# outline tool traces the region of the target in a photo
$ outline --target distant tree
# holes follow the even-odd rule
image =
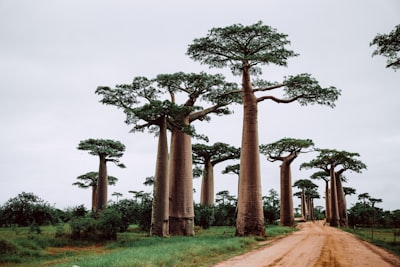
[[[311,175],[311,179],[323,180],[325,183],[325,219],[328,224],[330,221],[331,216],[330,215],[331,206],[330,201],[330,193],[329,186],[330,176],[324,171],[319,171]]]
[[[268,195],[262,197],[263,200],[264,216],[266,223],[270,224],[274,224],[279,217],[280,211],[280,199],[279,195],[277,191],[273,189],[268,190]]]
[[[297,101],[302,105],[315,104],[327,105],[333,107],[340,93],[335,87],[322,88],[314,78],[307,74],[286,77],[282,83],[273,83],[260,80],[252,80],[252,76],[262,75],[260,66],[272,64],[279,66],[286,66],[288,58],[297,56],[294,52],[285,48],[290,42],[286,39],[287,35],[279,33],[274,29],[260,22],[248,26],[244,26],[240,24],[236,24],[222,28],[211,28],[206,37],[195,39],[192,44],[188,46],[187,54],[196,61],[217,68],[229,67],[234,75],[242,75],[242,86],[241,93],[243,105],[243,122],[242,137],[238,202],[238,213],[236,229],[236,235],[241,236],[252,235],[265,236],[262,200],[257,119],[258,115],[257,104],[265,100],[269,100],[279,103],[289,103]],[[283,98],[269,94],[278,89],[283,89],[284,94]],[[256,96],[257,93],[265,94],[261,96]]]
[[[323,170],[326,174],[330,176],[330,186],[331,190],[330,199],[331,213],[330,211],[331,218],[330,225],[335,227],[339,226],[347,227],[348,223],[346,203],[342,184],[342,180],[344,179],[343,173],[349,170],[357,173],[361,173],[363,169],[366,169],[366,165],[361,161],[356,158],[360,156],[358,153],[353,153],[345,151],[340,151],[328,149],[318,149],[319,153],[316,158],[306,163],[304,163],[299,167],[307,169],[316,168]]]
[[[111,162],[115,163],[117,167],[125,168],[124,164],[120,163],[120,157],[122,157],[125,150],[125,145],[118,141],[107,139],[86,139],[88,140],[81,141],[76,149],[82,150],[86,150],[89,154],[94,155],[99,157],[99,167],[97,188],[96,199],[96,211],[100,211],[107,205],[108,179],[107,166],[107,162]]]
[[[285,138],[267,145],[260,145],[260,153],[265,154],[270,162],[281,161],[280,170],[280,224],[283,226],[294,226],[294,218],[293,199],[292,188],[291,167],[291,163],[297,158],[300,153],[307,152],[304,150],[313,146],[315,144],[309,139],[304,139]]]
[[[392,68],[396,71],[400,66],[400,23],[388,34],[379,34],[374,38],[370,44],[370,46],[376,45],[378,47],[374,51],[372,55],[373,56],[379,55],[383,56],[387,58],[387,63],[386,68]]]
[[[294,195],[299,196],[300,196],[301,200],[301,205],[302,215],[305,220],[310,219],[312,219],[312,204],[310,201],[314,198],[316,198],[316,192],[315,190],[318,186],[308,179],[299,179],[294,182],[293,187],[298,187],[301,191],[294,194]]]
[[[236,159],[240,158],[240,149],[236,148],[225,143],[218,142],[210,146],[203,144],[192,144],[193,158],[193,163],[196,165],[202,165],[203,173],[200,202],[201,205],[214,205],[214,166],[218,164],[227,160]]]
[[[113,192],[112,195],[113,196],[117,197],[116,198],[116,202],[118,203],[119,196],[120,197],[124,196],[123,195],[122,193],[117,192]]]
[[[96,196],[97,192],[98,176],[98,172],[88,172],[88,173],[78,176],[77,178],[79,181],[72,184],[84,189],[89,188],[89,186],[92,190],[92,195],[91,199],[92,205],[92,211],[94,211],[97,209],[96,206]],[[108,176],[108,185],[115,185],[118,180],[119,179],[113,176]]]

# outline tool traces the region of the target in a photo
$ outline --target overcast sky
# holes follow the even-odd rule
[[[389,33],[399,22],[400,4],[398,0],[375,1],[369,0],[308,1],[268,0],[229,1],[225,0],[181,1],[175,0],[165,1],[45,0],[0,0],[0,96],[1,153],[0,204],[24,191],[33,193],[59,208],[73,207],[82,204],[90,208],[90,191],[71,186],[77,176],[98,169],[98,158],[76,149],[79,142],[89,138],[107,138],[121,141],[127,148],[121,160],[128,168],[122,170],[109,163],[109,174],[119,178],[117,185],[109,188],[110,200],[112,192],[121,192],[124,198],[132,197],[128,190],[151,192],[152,189],[143,185],[145,178],[154,174],[157,139],[148,133],[129,133],[130,127],[125,125],[122,111],[99,103],[99,97],[93,93],[99,85],[113,86],[117,84],[130,83],[135,76],[146,76],[150,78],[162,73],[195,72],[223,73],[231,81],[240,82],[240,78],[231,75],[228,69],[216,70],[192,61],[185,54],[187,47],[195,38],[204,37],[211,28],[228,26],[237,23],[248,25],[261,21],[288,35],[291,42],[290,48],[301,55],[289,60],[287,69],[270,66],[263,67],[263,79],[280,82],[284,76],[307,72],[311,74],[324,86],[335,86],[343,91],[335,109],[321,106],[300,107],[296,102],[288,105],[262,101],[259,106],[259,135],[261,144],[267,144],[285,137],[312,139],[317,147],[358,152],[360,159],[369,167],[362,174],[346,173],[349,182],[344,185],[356,188],[357,194],[368,192],[372,197],[384,199],[378,206],[390,210],[400,208],[400,152],[400,112],[399,97],[400,72],[385,68],[386,58],[370,56],[374,49],[368,45],[377,33]],[[210,136],[210,143],[223,142],[240,147],[242,117],[241,106],[237,106],[233,115],[214,119],[209,123],[196,123],[197,131]],[[270,163],[261,155],[263,195],[271,189],[279,190],[279,163]],[[221,171],[231,161],[217,165],[215,172],[216,185],[215,192],[226,190],[237,196],[237,176],[223,175]],[[293,180],[308,178],[315,171],[299,171],[300,164],[313,158],[316,154],[310,153],[299,156],[292,165]],[[196,189],[195,200],[199,200],[200,182],[198,178],[193,184]],[[357,196],[347,198],[349,207],[357,201]],[[324,183],[317,181],[319,192],[323,196]],[[322,198],[317,205],[325,203]]]

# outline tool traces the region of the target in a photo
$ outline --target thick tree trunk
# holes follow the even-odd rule
[[[339,213],[337,197],[337,191],[335,174],[334,170],[334,166],[331,166],[330,174],[330,178],[331,186],[330,185],[331,191],[331,217],[330,226],[334,226],[335,227],[339,226]]]
[[[304,220],[307,220],[307,210],[306,203],[305,190],[306,189],[302,188],[301,197],[301,210],[302,216]]]
[[[213,205],[214,203],[214,180],[213,165],[212,165],[210,160],[206,160],[205,167],[203,175],[201,187],[201,191],[200,204],[203,205]]]
[[[96,194],[97,196],[97,187],[98,186],[94,185],[92,187],[92,201],[91,199],[92,205],[92,209],[90,210],[95,211],[97,210],[96,200],[97,198]]]
[[[157,154],[156,167],[154,179],[153,197],[152,210],[152,221],[151,226],[150,235],[154,235],[164,237],[169,236],[169,193],[168,170],[168,154],[167,131],[167,123],[165,117],[160,125],[160,130],[158,142],[158,149]]]
[[[283,159],[280,169],[281,173],[280,176],[280,190],[281,192],[280,197],[281,201],[280,206],[280,224],[283,226],[293,226],[294,224],[293,200],[292,193],[291,170],[290,166],[292,159]]]
[[[261,182],[260,169],[259,152],[258,129],[257,100],[252,90],[250,78],[249,69],[245,68],[243,71],[242,82],[243,90],[242,94],[243,102],[243,122],[242,139],[240,163],[240,167],[238,199],[238,207],[236,227],[236,236],[242,236],[252,235],[259,236],[265,236],[264,219],[262,201]]]
[[[171,136],[170,167],[169,171],[170,193],[170,203],[169,210],[170,222],[169,220],[170,228],[170,234],[175,235],[194,236],[194,214],[193,191],[192,155],[191,136],[178,130],[173,130]],[[188,125],[188,118],[186,122]]]
[[[96,197],[97,195],[96,206],[96,211],[99,211],[103,209],[107,206],[108,196],[108,178],[106,160],[105,155],[100,155],[99,174],[98,179],[97,192]]]
[[[330,202],[329,185],[329,180],[324,180],[325,182],[325,210],[326,222],[329,223],[330,221],[330,210],[331,210],[330,206]]]
[[[337,197],[338,201],[339,219],[339,223],[341,227],[348,227],[348,220],[346,202],[342,184],[341,179],[339,174],[335,175],[336,181]]]

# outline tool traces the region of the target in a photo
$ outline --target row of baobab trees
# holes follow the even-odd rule
[[[303,163],[300,168],[316,168],[320,170],[311,175],[310,179],[320,179],[325,181],[325,203],[326,221],[333,226],[339,226],[348,227],[347,210],[345,196],[353,188],[346,188],[341,185],[346,179],[343,173],[347,171],[361,172],[367,166],[358,159],[359,154],[350,152],[314,148],[313,140],[307,139],[284,138],[274,143],[260,146],[260,153],[265,155],[269,161],[281,161],[280,170],[280,224],[284,226],[294,226],[293,195],[301,197],[301,213],[305,219],[313,219],[313,198],[320,198],[314,183],[308,179],[297,180],[293,185],[302,191],[292,194],[291,164],[301,153],[318,152],[318,156],[309,162]],[[88,150],[90,154],[99,156],[100,162],[99,172],[89,172],[77,178],[85,183],[77,182],[73,185],[92,188],[92,210],[99,210],[107,204],[107,186],[115,184],[117,178],[107,175],[107,162],[112,161],[120,167],[126,167],[118,161],[126,147],[118,141],[99,139],[88,139],[79,143],[78,150]],[[240,148],[219,142],[212,145],[200,144],[192,144],[192,159],[194,167],[193,176],[202,176],[200,199],[200,205],[214,206],[214,166],[224,161],[240,158]],[[240,174],[240,164],[227,166],[223,172]],[[145,183],[154,185],[154,179],[148,177]]]
[[[261,80],[262,66],[272,64],[285,67],[289,58],[297,56],[295,52],[287,48],[290,43],[287,36],[260,22],[247,26],[236,24],[221,28],[212,28],[205,37],[195,39],[188,47],[186,54],[194,60],[215,68],[229,67],[233,74],[241,76],[241,84],[227,81],[223,74],[189,73],[158,74],[155,78],[141,77],[134,77],[132,83],[117,85],[113,88],[106,86],[99,86],[95,93],[101,97],[100,102],[122,109],[126,116],[125,122],[132,127],[133,132],[147,130],[151,133],[157,133],[158,141],[157,155],[155,166],[153,201],[152,234],[161,236],[176,235],[194,235],[194,226],[192,154],[192,138],[207,138],[196,132],[192,122],[197,121],[208,121],[212,115],[230,115],[232,104],[240,104],[243,108],[242,139],[240,150],[240,161],[236,231],[236,235],[241,236],[252,235],[265,236],[262,200],[258,130],[258,103],[269,101],[286,104],[296,102],[303,106],[314,104],[334,107],[341,91],[332,86],[324,88],[320,86],[318,81],[307,73],[284,77],[280,82]],[[337,217],[335,209],[331,217],[334,225]],[[336,179],[331,179],[332,188],[336,188]],[[167,131],[171,133],[170,144],[167,139]],[[107,182],[99,181],[99,185]]]

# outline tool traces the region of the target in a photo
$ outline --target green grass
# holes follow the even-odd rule
[[[182,237],[176,236],[167,238],[147,237],[145,233],[139,231],[134,226],[128,233],[119,233],[117,241],[100,244],[95,244],[82,241],[71,241],[65,236],[55,238],[56,227],[42,227],[42,234],[30,234],[28,228],[13,229],[9,228],[0,228],[0,266],[70,266],[74,265],[89,267],[114,266],[118,267],[135,266],[207,266],[258,247],[262,244],[255,237],[234,237],[235,227],[212,227],[206,230],[197,229],[195,237]],[[268,226],[267,231],[268,238],[284,235],[296,229],[286,227]]]
[[[342,229],[354,234],[361,239],[381,247],[389,251],[390,251],[400,257],[400,236],[394,237],[394,229],[385,229],[357,228],[355,229],[347,228]]]

